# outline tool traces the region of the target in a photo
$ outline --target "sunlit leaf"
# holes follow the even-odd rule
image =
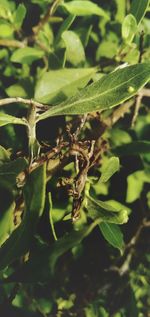
[[[62,101],[76,93],[79,89],[83,88],[89,81],[94,73],[96,72],[96,68],[79,68],[77,69],[72,68],[68,69],[64,69],[51,71],[45,73],[39,80],[36,87],[35,94],[35,99],[41,102],[48,103],[52,103],[54,104]]]
[[[84,114],[90,112],[102,110],[111,108],[123,102],[136,94],[140,88],[141,88],[149,81],[150,77],[150,63],[142,63],[144,64],[139,64],[122,68],[102,77],[101,79],[94,83],[88,86],[76,95],[69,99],[59,105],[52,107],[47,111],[39,116],[38,122],[39,121],[51,116],[58,115],[73,114],[71,115],[80,114]]]
[[[137,31],[137,23],[135,17],[131,14],[130,14],[126,16],[123,22],[122,27],[122,36],[125,42],[129,43],[132,42],[133,39],[135,34]]]
[[[72,1],[65,3],[64,2],[61,6],[65,8],[70,14],[73,14],[79,16],[95,15],[102,16],[108,19],[108,16],[105,11],[96,4],[91,1],[85,0],[86,1],[80,0],[74,0],[76,1]]]
[[[124,245],[123,235],[121,230],[119,226],[115,224],[103,222],[99,224],[99,227],[104,237],[108,242],[110,244],[114,247],[120,249],[118,250],[122,250]]]
[[[120,166],[119,163],[119,158],[115,157],[111,157],[109,160],[104,163],[101,169],[101,176],[99,181],[102,182],[107,182],[112,176],[112,175],[118,171]]]
[[[90,196],[87,197],[86,207],[85,205],[89,217],[93,219],[101,219],[101,221],[111,223],[122,224],[127,222],[128,218],[128,214],[126,208],[122,209],[111,206],[111,204],[106,203],[102,201],[95,199]]]
[[[4,126],[8,124],[15,124],[26,125],[26,123],[23,119],[12,116],[2,112],[0,112],[0,127]]]
[[[39,59],[43,57],[44,53],[45,52],[37,48],[29,47],[23,47],[25,48],[20,48],[14,51],[14,52],[11,57],[11,61],[16,63],[27,64],[32,64],[32,62]]]

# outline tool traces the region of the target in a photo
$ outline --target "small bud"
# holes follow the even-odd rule
[[[129,93],[133,93],[135,90],[133,86],[129,86],[128,91]]]

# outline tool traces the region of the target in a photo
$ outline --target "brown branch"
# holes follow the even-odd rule
[[[133,128],[137,119],[139,112],[142,99],[143,96],[140,94],[136,97],[135,106],[134,115],[133,116],[131,125],[132,127]]]
[[[109,117],[102,121],[108,126],[106,127],[112,127],[120,118],[124,117],[124,116],[134,104],[134,100],[132,100],[134,99],[130,100],[126,102],[121,105],[112,113],[110,117]]]
[[[124,117],[125,114],[129,111],[131,107],[135,105],[135,101],[132,99],[131,99],[121,105],[115,110],[114,111],[109,117],[103,120],[104,124],[106,124],[107,127],[112,127],[120,118]],[[142,98],[145,97],[150,97],[150,89],[143,88],[138,94],[136,98],[136,109],[132,122],[134,123],[137,117]]]
[[[61,2],[63,0],[55,0],[52,6],[51,5],[49,6],[48,7],[46,14],[41,18],[38,24],[39,25],[34,26],[32,29],[35,37],[37,36],[40,31],[49,20],[55,12],[57,8]]]
[[[0,99],[0,106],[3,106],[14,103],[22,103],[28,105],[32,107],[33,105],[38,109],[44,110],[48,110],[49,108],[49,106],[35,101],[35,100],[30,99],[26,99],[19,97],[12,97],[8,98]]]

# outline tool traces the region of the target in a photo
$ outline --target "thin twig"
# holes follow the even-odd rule
[[[37,36],[40,31],[41,30],[42,30],[44,26],[49,20],[55,12],[57,8],[62,0],[58,0],[54,1],[54,2],[52,6],[51,5],[49,6],[48,7],[46,14],[41,18],[38,24],[37,26],[36,24],[36,26],[32,28],[34,35],[34,36],[38,37]]]
[[[26,42],[24,41],[20,42],[22,41],[14,40],[0,39],[0,46],[10,47],[8,48],[12,47],[17,48],[24,48],[26,46]]]
[[[19,97],[12,97],[8,98],[0,99],[0,106],[3,106],[14,103],[22,103],[28,105],[32,107],[34,103],[34,106],[38,109],[44,110],[48,110],[49,108],[49,106],[35,101],[36,100],[30,99],[26,99]]]
[[[137,119],[139,112],[139,110],[141,105],[142,97],[143,97],[140,93],[136,98],[135,104],[135,108],[134,113],[131,124],[132,129],[133,128]]]
[[[132,100],[134,99],[130,100],[124,103],[117,108],[112,114],[112,115],[102,121],[108,126],[106,127],[110,127],[114,125],[119,119],[124,117],[124,116],[130,109],[134,104],[134,100]]]

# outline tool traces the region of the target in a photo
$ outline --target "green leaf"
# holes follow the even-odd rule
[[[105,223],[107,222],[103,222],[99,224],[99,229],[100,227],[101,232],[108,243],[112,245],[113,247],[117,248],[121,251],[123,250],[124,244],[123,235],[121,230],[119,226],[115,224]]]
[[[25,121],[23,119],[12,116],[7,114],[3,112],[0,112],[0,127],[4,126],[8,124],[14,124],[27,125]]]
[[[0,165],[9,161],[10,159],[10,157],[11,153],[3,147],[0,145]]]
[[[39,80],[36,87],[35,94],[35,99],[39,101],[39,102],[48,103],[52,103],[54,104],[60,102],[64,100],[68,97],[70,97],[78,91],[78,89],[83,88],[89,81],[93,75],[96,71],[96,68],[88,68],[82,69],[84,68],[72,69],[65,69],[50,71],[45,73]]]
[[[59,29],[55,39],[55,45],[57,45],[60,40],[63,33],[63,32],[68,30],[74,21],[76,17],[75,15],[70,14],[64,21],[61,26],[60,29]]]
[[[92,232],[95,227],[99,224],[99,220],[95,220],[90,226],[85,226],[82,230],[74,231],[70,233],[65,235],[54,243],[52,247],[42,243],[36,242],[36,244],[32,250],[30,257],[28,262],[20,267],[11,277],[10,275],[9,281],[36,282],[42,281],[46,281],[54,272],[55,267],[58,260],[61,256],[77,245]]]
[[[23,22],[26,15],[26,6],[25,8],[24,4],[19,4],[16,11],[14,17],[14,21],[15,27],[18,31],[21,27]]]
[[[99,80],[88,86],[72,98],[67,100],[59,105],[52,107],[47,111],[39,116],[38,122],[39,121],[51,116],[58,115],[73,114],[71,115],[80,114],[84,114],[90,112],[102,110],[111,108],[123,102],[136,94],[140,88],[144,86],[148,82],[150,78],[150,63],[139,64],[125,67],[126,68],[119,69],[109,74],[104,76]]]
[[[113,153],[117,154],[115,155],[121,156],[126,155],[124,156],[131,155],[139,155],[141,154],[150,153],[150,142],[148,141],[136,141],[129,143],[118,146],[112,149]]]
[[[10,24],[6,22],[0,22],[0,38],[7,38],[11,36],[12,36],[12,35],[14,31],[14,30],[11,24]]]
[[[0,183],[5,184],[9,187],[16,185],[17,181],[17,176],[27,168],[28,164],[28,162],[23,158],[19,158],[13,161],[5,162],[3,162],[0,166]]]
[[[136,19],[138,25],[140,23],[144,16],[149,5],[150,1],[148,0],[132,0],[131,9],[131,14],[133,14]]]
[[[125,16],[126,8],[126,0],[121,0],[123,1],[117,0],[115,0],[117,5],[117,12],[115,17],[117,21],[120,21],[118,22],[122,23]]]
[[[135,34],[137,31],[137,23],[135,18],[132,14],[128,14],[125,18],[122,25],[122,36],[125,42],[129,44],[131,43],[133,39]]]
[[[1,203],[0,214],[0,246],[2,245],[9,236],[14,228],[14,212],[15,206],[14,199],[12,194],[8,189],[3,186],[0,185],[0,199]]]
[[[140,198],[140,196],[144,186],[144,183],[150,183],[150,173],[147,171],[137,171],[131,174],[127,177],[127,190],[126,201],[127,203],[131,203]]]
[[[44,51],[41,50],[36,48],[28,47],[23,47],[25,48],[20,48],[16,50],[15,51],[12,55],[11,57],[11,61],[16,63],[27,64],[32,64],[32,62],[41,58],[44,56]]]
[[[20,97],[24,98],[27,97],[27,93],[25,89],[22,85],[18,84],[14,84],[10,86],[6,89],[5,90],[8,96],[13,97]]]
[[[62,36],[61,36],[65,44],[66,50],[66,57],[67,61],[71,63],[72,65],[76,66],[81,63],[85,61],[85,54],[83,46],[81,41],[79,37],[75,32],[71,31],[66,31],[62,33]]]
[[[0,270],[4,269],[4,268],[10,264],[16,259],[23,255],[29,250],[35,231],[38,219],[42,214],[45,202],[46,178],[46,172],[45,165],[38,168],[30,174],[30,175],[24,189],[25,208],[24,217],[19,227],[15,230],[13,232],[8,240],[4,243],[0,249]]]
[[[117,157],[112,157],[109,159],[103,164],[101,171],[101,176],[99,180],[101,182],[107,182],[112,176],[112,175],[118,171],[120,166],[119,162],[119,158]]]
[[[88,212],[88,216],[93,219],[101,219],[101,221],[106,222],[118,224],[122,224],[127,222],[128,220],[128,213],[126,209],[122,209],[114,207],[109,204],[102,201],[98,200],[95,199],[90,196],[89,196],[85,199],[87,199],[85,207],[86,208]]]
[[[85,1],[77,0],[76,1],[72,1],[65,3],[64,2],[61,6],[66,9],[69,13],[74,15],[81,16],[96,15],[104,17],[108,19],[110,19],[109,18],[105,11],[96,4],[86,0]]]

